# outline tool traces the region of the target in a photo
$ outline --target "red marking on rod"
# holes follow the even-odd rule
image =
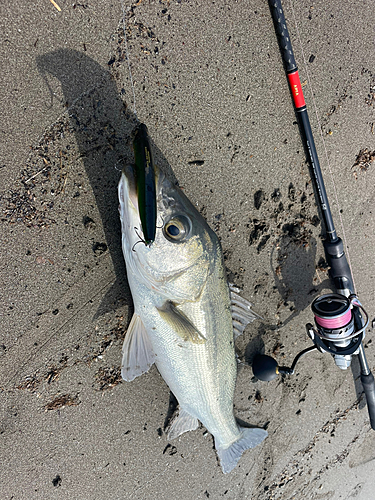
[[[294,103],[297,109],[302,107],[305,106],[305,102],[304,98],[301,84],[298,72],[298,70],[296,70],[296,71],[287,75],[288,77],[290,87],[292,92]]]

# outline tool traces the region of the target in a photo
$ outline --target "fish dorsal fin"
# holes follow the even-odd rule
[[[232,284],[229,284],[231,302],[232,320],[234,336],[235,339],[244,332],[245,327],[256,319],[261,319],[261,317],[251,309],[253,305],[248,301],[239,295],[240,289],[236,287]]]
[[[134,313],[126,334],[122,350],[123,357],[122,359],[121,374],[123,379],[127,381],[131,381],[149,370],[155,360],[155,356],[147,332],[139,315]]]
[[[167,436],[169,440],[174,439],[186,432],[197,429],[199,425],[198,419],[192,416],[185,410],[180,408],[178,417],[173,421]]]
[[[183,312],[179,311],[175,305],[171,302],[167,300],[162,307],[157,309],[161,317],[175,332],[180,338],[187,342],[191,342],[195,344],[200,344],[206,342],[205,338],[193,324],[184,314]]]

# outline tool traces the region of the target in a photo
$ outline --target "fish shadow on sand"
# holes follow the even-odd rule
[[[131,304],[131,297],[126,278],[126,272],[121,243],[121,231],[118,207],[117,187],[123,166],[134,161],[132,146],[132,139],[138,123],[136,116],[129,110],[125,101],[121,98],[115,81],[109,71],[83,53],[69,49],[61,49],[37,57],[37,67],[46,84],[50,88],[48,80],[52,75],[60,81],[73,133],[95,198],[105,235],[105,249],[108,249],[113,264],[116,280],[114,284],[104,297],[95,315],[97,317],[111,310],[115,310],[123,303]],[[172,171],[167,161],[150,138],[156,162],[161,169],[173,178]],[[54,95],[51,90],[51,101]]]

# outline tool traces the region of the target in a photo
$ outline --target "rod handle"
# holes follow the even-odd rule
[[[367,375],[361,373],[361,380],[364,390],[367,402],[368,410],[372,429],[375,430],[375,383],[373,374],[371,372]]]
[[[336,290],[340,293],[344,290],[348,290],[352,293],[354,293],[354,286],[350,268],[344,251],[344,247],[341,238],[337,238],[335,242],[327,240],[324,242],[324,246],[328,263],[330,267],[330,274],[334,282]]]
[[[276,33],[279,39],[279,43],[280,49],[285,66],[288,73],[296,70],[297,68],[288,31],[284,14],[280,0],[269,0],[269,5],[270,9],[273,19]]]

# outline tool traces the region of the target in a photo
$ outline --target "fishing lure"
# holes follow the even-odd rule
[[[155,170],[153,160],[151,147],[148,135],[148,131],[146,125],[141,123],[137,129],[133,143],[136,169],[137,189],[139,211],[142,228],[145,243],[148,247],[154,242],[156,230],[156,199],[155,176]]]

